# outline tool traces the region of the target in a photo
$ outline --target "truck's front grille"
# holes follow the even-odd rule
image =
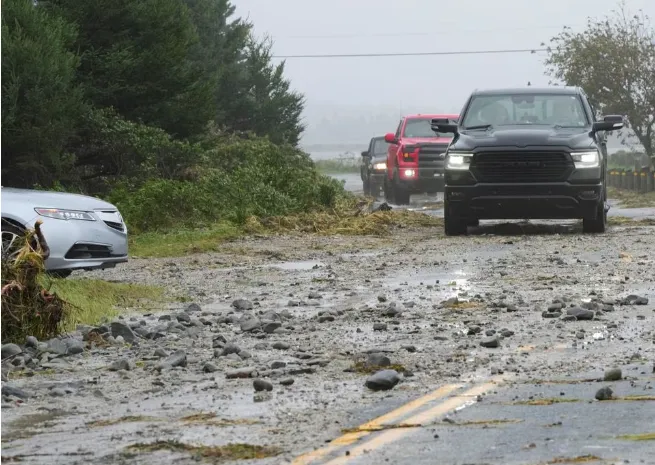
[[[471,170],[478,182],[499,183],[544,182],[556,182],[565,180],[573,168],[573,164],[568,154],[561,152],[484,152],[474,155],[471,165]]]
[[[443,169],[444,163],[444,155],[448,145],[439,145],[433,144],[431,145],[424,145],[419,147],[418,162],[419,168],[434,168]]]

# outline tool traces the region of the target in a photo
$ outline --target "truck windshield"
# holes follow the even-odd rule
[[[498,126],[517,125],[547,125],[584,128],[588,125],[588,121],[579,98],[575,95],[565,94],[528,94],[518,93],[514,94],[480,95],[473,98],[468,108],[462,124],[465,128],[486,125]]]
[[[379,138],[374,141],[373,152],[374,155],[386,155],[388,150],[388,145],[385,141],[384,138]]]
[[[436,137],[451,138],[454,136],[449,133],[436,133],[431,128],[431,122],[432,118],[408,118],[406,122],[403,137],[412,138],[432,138]]]

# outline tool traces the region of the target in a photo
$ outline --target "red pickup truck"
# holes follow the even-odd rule
[[[387,158],[387,174],[384,181],[385,200],[390,203],[401,205],[409,204],[411,194],[422,193],[426,192],[432,194],[444,190],[444,165],[446,149],[452,139],[452,134],[444,133],[435,133],[431,127],[431,120],[435,118],[446,118],[457,122],[458,115],[446,114],[418,114],[405,116],[401,119],[395,134],[389,133],[385,135],[385,141],[389,144]]]

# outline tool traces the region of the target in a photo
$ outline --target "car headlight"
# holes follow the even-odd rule
[[[468,170],[473,156],[472,154],[460,153],[450,153],[446,155],[446,169],[455,170]]]
[[[75,220],[92,221],[96,221],[95,217],[89,213],[84,211],[68,210],[63,209],[45,208],[35,208],[35,211],[41,216],[57,219],[66,220]]]
[[[574,162],[576,169],[592,168],[596,168],[600,166],[600,159],[598,151],[589,151],[587,152],[582,152],[572,153],[571,156]]]
[[[381,162],[379,163],[375,163],[373,166],[374,170],[385,170],[386,168],[386,162]]]

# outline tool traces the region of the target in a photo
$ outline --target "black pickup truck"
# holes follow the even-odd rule
[[[386,172],[386,165],[388,146],[383,135],[378,137],[374,137],[370,140],[368,150],[361,152],[362,160],[360,171],[363,186],[364,194],[376,197],[380,194]]]
[[[583,90],[577,87],[555,87],[541,88],[527,88],[477,91],[472,94],[465,105],[457,124],[438,118],[432,120],[433,131],[454,133],[454,137],[447,150],[445,164],[444,222],[446,235],[466,234],[467,228],[485,219],[582,219],[584,233],[603,233],[607,224],[607,133],[623,128],[623,116],[607,116],[599,121]]]

